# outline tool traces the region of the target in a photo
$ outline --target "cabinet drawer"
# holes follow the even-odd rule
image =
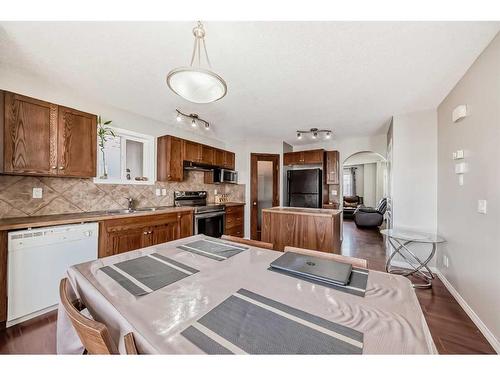
[[[244,206],[242,205],[240,206],[234,206],[226,207],[226,215],[233,214],[238,214],[243,216]]]
[[[243,225],[239,225],[231,228],[225,228],[225,232],[224,234],[243,238],[244,234],[244,232]]]

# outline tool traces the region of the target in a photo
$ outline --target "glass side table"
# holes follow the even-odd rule
[[[429,269],[428,264],[434,256],[437,248],[437,243],[441,243],[445,241],[443,238],[436,235],[411,231],[412,230],[394,229],[384,229],[379,232],[387,238],[389,243],[393,250],[386,263],[386,270],[388,273],[397,274],[408,277],[413,276],[423,280],[423,283],[413,283],[413,288],[428,288],[432,287],[432,281],[434,278],[433,272]],[[430,253],[426,259],[422,260],[414,254],[414,252],[408,247],[413,243],[423,243],[433,245]],[[391,264],[396,254],[400,255],[405,262],[410,266],[410,269],[398,267]]]

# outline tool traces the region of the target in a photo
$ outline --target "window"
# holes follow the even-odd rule
[[[350,196],[354,195],[352,183],[353,178],[352,173],[350,169],[344,169],[343,172],[343,195],[346,196]]]
[[[134,132],[127,130],[110,127],[116,136],[108,135],[104,144],[104,149],[98,148],[97,168],[98,172],[98,176],[93,180],[97,183],[124,184],[154,184],[155,180],[154,165],[154,137]]]

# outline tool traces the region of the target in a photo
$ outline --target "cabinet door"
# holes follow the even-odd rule
[[[324,151],[322,150],[309,150],[303,152],[302,160],[303,164],[323,164],[323,159]]]
[[[224,162],[224,168],[234,170],[235,168],[235,154],[231,152],[227,151],[225,151],[224,154],[225,159]]]
[[[178,138],[170,136],[162,136],[157,139],[157,181],[183,181],[183,169],[182,140]]]
[[[302,152],[287,152],[289,153],[284,153],[284,165],[297,165],[302,163]]]
[[[326,154],[326,184],[339,184],[339,155],[338,151],[327,151]]]
[[[9,173],[49,175],[57,173],[57,105],[12,93],[5,91],[4,100],[4,163],[3,168],[4,172]]]
[[[201,157],[201,151],[200,144],[193,142],[185,140],[183,140],[184,147],[184,160],[195,162],[199,161]]]
[[[201,145],[201,161],[203,164],[212,165],[214,164],[214,148],[211,147],[206,145]]]
[[[151,227],[151,245],[155,245],[167,242],[172,241],[179,238],[179,225],[178,221],[174,215],[173,220],[162,224]]]
[[[218,149],[215,149],[214,154],[214,164],[216,167],[223,168],[225,167],[225,157],[226,151]]]
[[[96,177],[96,172],[97,132],[96,116],[91,114],[64,107],[59,107],[58,116],[58,175],[78,177]]]
[[[137,228],[126,230],[113,232],[108,234],[107,247],[103,256],[114,255],[134,250],[139,249],[143,247],[148,246],[148,237],[147,228]]]
[[[183,238],[188,237],[193,235],[193,228],[194,224],[193,217],[193,213],[189,212],[187,213],[183,213],[179,214],[180,236],[179,238]]]

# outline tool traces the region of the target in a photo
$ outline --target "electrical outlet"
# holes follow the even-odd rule
[[[155,190],[155,194],[156,196],[160,196],[161,194],[161,189],[157,188]]]
[[[487,201],[485,200],[478,200],[477,212],[483,214],[487,214]]]
[[[32,194],[32,198],[37,199],[41,199],[43,196],[43,189],[41,188],[33,188]]]
[[[166,196],[167,194],[167,189],[166,188],[162,188],[161,193],[162,196]]]

